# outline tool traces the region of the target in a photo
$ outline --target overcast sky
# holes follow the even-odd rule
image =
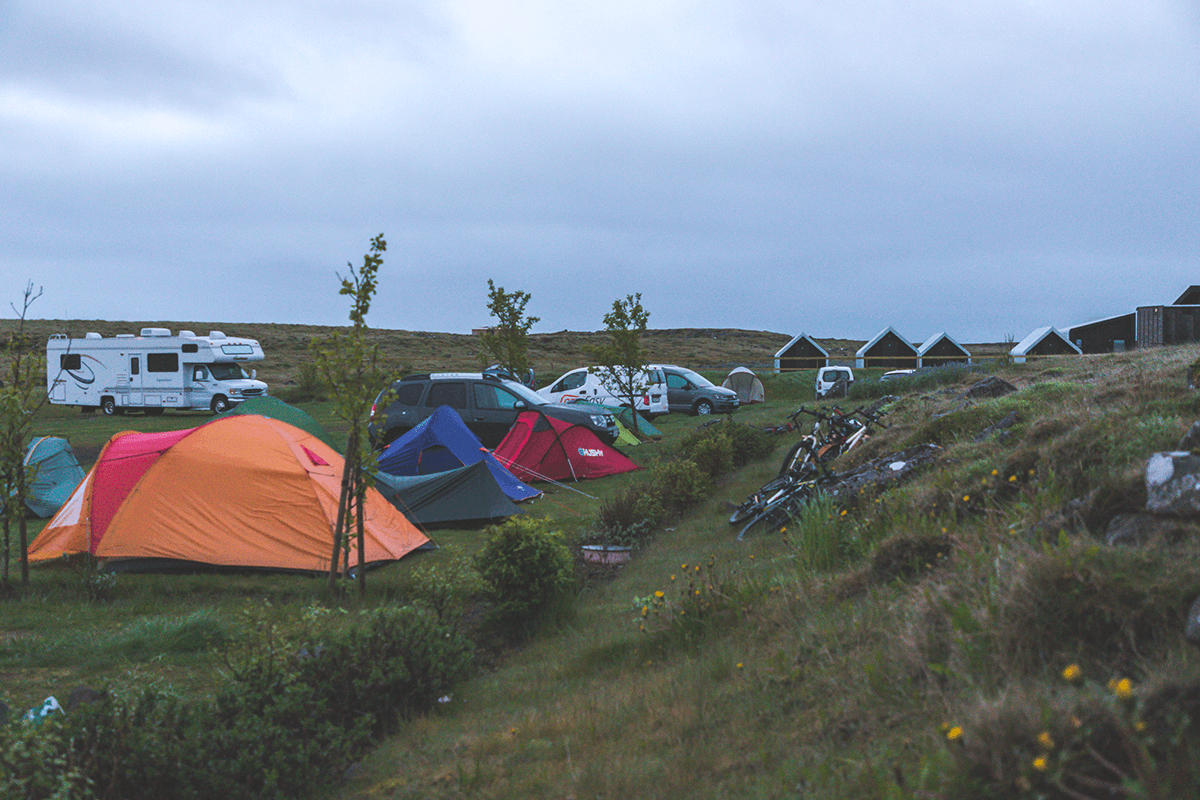
[[[0,297],[5,317],[29,279],[45,288],[32,317],[345,324],[349,307],[336,281],[382,231],[389,243],[370,326],[459,333],[489,322],[486,281],[530,292],[536,332],[600,329],[614,299],[639,291],[653,327],[727,327],[867,339],[889,324],[916,342],[944,330],[961,342],[1003,341],[1047,324],[1065,326],[1172,300],[1200,278],[1200,4],[1193,0],[701,0],[697,2],[534,0],[209,0],[0,0]]]

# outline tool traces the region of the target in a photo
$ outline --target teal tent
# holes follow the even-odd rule
[[[253,398],[237,405],[222,414],[217,415],[216,419],[233,415],[258,415],[281,421],[305,431],[318,438],[337,452],[342,452],[342,448],[336,445],[322,426],[308,413],[272,396],[267,395]]]
[[[70,496],[86,475],[78,462],[69,443],[64,439],[56,437],[39,437],[33,439],[27,447],[24,462],[30,481],[25,504],[37,515],[44,518],[52,516]]]

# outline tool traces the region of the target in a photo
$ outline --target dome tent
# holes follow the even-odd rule
[[[765,402],[765,391],[761,380],[748,367],[740,366],[730,371],[723,383],[723,387],[731,389],[736,392],[742,405]]]
[[[122,432],[111,438],[83,482],[30,546],[30,560],[40,561],[75,553],[89,553],[107,560],[108,568],[130,570],[208,566],[324,572],[328,570],[344,459],[315,436],[285,423],[260,416],[231,416],[191,429],[162,433]],[[375,564],[396,560],[430,541],[373,488],[367,494],[364,518],[366,563]]]

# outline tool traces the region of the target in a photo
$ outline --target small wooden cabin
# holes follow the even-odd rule
[[[971,355],[969,351],[946,333],[942,332],[931,337],[918,348],[918,367],[933,367],[954,363],[971,364]]]
[[[1016,363],[1025,363],[1027,357],[1034,356],[1067,355],[1067,354],[1082,355],[1081,351],[1063,333],[1053,326],[1046,326],[1034,330],[1012,349],[1010,353]]]
[[[889,326],[883,330],[856,352],[858,368],[877,368],[896,369],[917,368],[919,361],[917,348],[897,332],[893,327]]]
[[[828,352],[811,337],[801,332],[774,354],[774,364],[776,372],[812,369],[818,369],[828,365]]]

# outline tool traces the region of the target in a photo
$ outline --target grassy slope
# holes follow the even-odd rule
[[[1138,505],[1137,470],[1149,452],[1172,448],[1197,412],[1197,400],[1182,384],[1193,351],[1165,351],[1153,354],[1052,361],[1001,370],[1022,391],[941,417],[975,376],[950,389],[904,398],[892,415],[894,425],[862,457],[936,438],[948,449],[940,466],[902,489],[841,514],[827,507],[783,536],[736,544],[725,520],[727,505],[772,475],[773,462],[747,468],[655,542],[613,581],[585,592],[578,617],[466,686],[437,715],[414,723],[367,760],[337,797],[905,797],[942,786],[951,770],[944,723],[967,726],[969,737],[1033,734],[996,724],[995,707],[1037,727],[1040,713],[1061,690],[1060,669],[1076,662],[1098,683],[1124,674],[1148,685],[1197,666],[1195,654],[1179,637],[1183,611],[1200,587],[1200,578],[1183,569],[1163,610],[1169,623],[1149,630],[1133,657],[1114,638],[1079,633],[1095,617],[1120,612],[1105,604],[1113,587],[1140,587],[1126,562],[1104,563],[1090,535],[1036,527],[1066,500],[1101,485],[1116,499]],[[706,630],[685,636],[654,626],[642,633],[635,601],[661,591],[676,599],[684,573],[711,559],[737,601]],[[917,567],[908,580],[885,582],[873,577],[881,542],[941,533],[945,528],[954,546],[950,558]],[[1023,417],[1007,441],[976,443],[973,436],[1013,408]],[[1046,588],[1027,576],[1040,568],[1057,575],[1064,560],[1088,578]],[[1194,563],[1196,547],[1185,543],[1167,552],[1157,566]],[[813,534],[836,548],[814,547]]]
[[[892,428],[870,441],[861,458],[932,439],[948,448],[941,465],[902,489],[841,514],[823,507],[782,535],[737,544],[726,521],[728,506],[773,475],[774,458],[745,468],[721,485],[714,496],[661,535],[613,580],[586,589],[574,620],[541,636],[456,692],[453,701],[384,744],[329,797],[570,797],[789,796],[808,786],[807,797],[886,796],[897,773],[909,788],[935,784],[948,765],[940,723],[986,721],[985,707],[1016,691],[1049,696],[1063,664],[1078,661],[1100,681],[1120,671],[1149,682],[1166,668],[1191,669],[1195,659],[1166,629],[1142,644],[1135,659],[1115,645],[1089,648],[1071,631],[1052,627],[1021,640],[1031,617],[1005,616],[991,593],[1006,590],[1002,577],[1093,542],[1086,532],[1059,537],[1058,527],[1033,528],[1068,499],[1100,486],[1114,505],[1137,503],[1136,468],[1150,451],[1172,448],[1199,409],[1182,378],[1195,352],[1166,350],[1149,354],[1054,360],[996,370],[1022,388],[1018,394],[961,408],[954,398],[977,374],[955,387],[906,395],[891,414]],[[147,650],[138,636],[166,620],[200,614],[200,628],[233,636],[246,609],[271,601],[270,612],[286,618],[320,597],[319,582],[297,577],[122,576],[103,601],[88,602],[87,575],[61,567],[35,571],[35,593],[24,602],[0,604],[0,685],[9,704],[19,708],[84,682],[131,686],[149,680],[200,693],[220,679],[221,656],[203,636],[167,648],[160,633]],[[706,628],[684,634],[667,629],[660,613],[642,633],[634,600],[660,592],[678,602],[685,569],[708,576],[710,559],[731,602]],[[147,430],[198,424],[203,414],[112,420],[54,409],[37,433],[64,432],[85,453],[119,428]],[[938,536],[946,528],[953,553],[899,582],[877,580],[870,569],[881,543],[902,536]],[[469,336],[403,334],[413,337],[395,357],[445,368],[470,368]],[[768,404],[738,412],[740,421],[774,422],[810,396],[810,376],[767,377]],[[659,359],[699,365],[753,361],[742,350],[727,358],[710,337],[679,334]],[[586,525],[599,501],[558,489],[536,507],[574,533]],[[311,330],[228,325],[227,332],[259,335],[271,353],[300,355]],[[435,567],[475,548],[478,531],[435,532],[442,550],[421,560]],[[694,426],[694,419],[673,415],[662,419],[666,442],[629,451],[646,464]],[[404,598],[406,562],[376,574],[372,603]],[[974,435],[1012,409],[1023,417],[1007,441],[974,442]],[[635,473],[582,486],[602,500],[638,478]],[[1200,581],[1182,576],[1173,602],[1200,589]],[[1186,564],[1196,553],[1183,544],[1170,561]],[[580,363],[579,355],[563,350],[563,369]],[[1036,652],[1020,664],[1005,653]],[[985,643],[968,620],[993,633]],[[327,422],[328,409],[316,404],[309,410]],[[962,607],[950,625],[944,609]]]

